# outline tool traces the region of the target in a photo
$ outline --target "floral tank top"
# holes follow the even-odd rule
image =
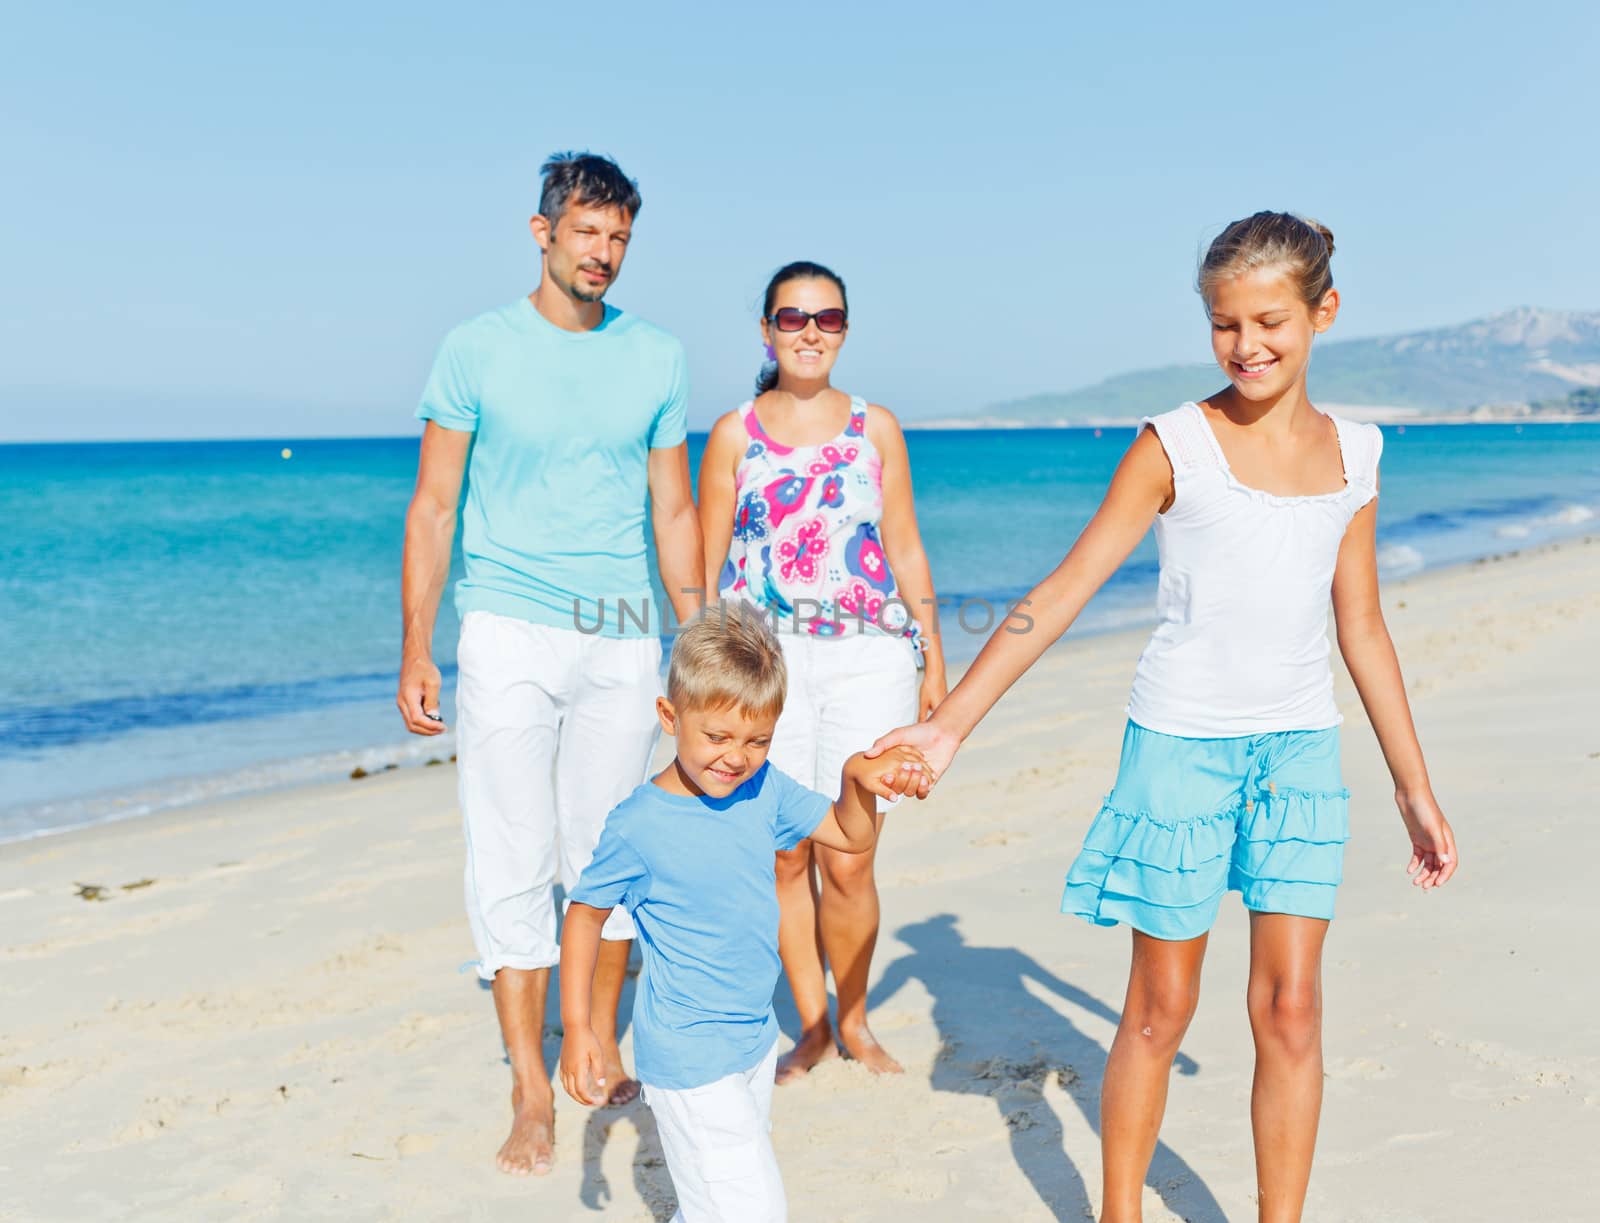
[[[921,630],[897,590],[879,535],[883,507],[881,457],[866,435],[866,401],[852,396],[850,417],[843,433],[831,442],[799,447],[784,446],[764,433],[751,402],[740,409],[749,444],[736,470],[735,517],[728,557],[719,579],[720,597],[754,603],[776,618],[779,631],[803,631],[815,636],[840,636],[862,633],[904,636],[921,650]]]

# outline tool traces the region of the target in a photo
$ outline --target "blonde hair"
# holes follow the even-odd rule
[[[733,706],[749,718],[780,713],[786,697],[787,672],[780,644],[762,612],[746,603],[728,600],[705,608],[679,630],[671,652],[666,693],[678,712],[719,709]]]
[[[1334,243],[1332,232],[1318,221],[1284,212],[1262,211],[1230,224],[1212,241],[1199,266],[1196,286],[1209,311],[1213,293],[1219,284],[1261,267],[1281,267],[1293,282],[1302,301],[1314,311],[1333,286],[1330,264]]]

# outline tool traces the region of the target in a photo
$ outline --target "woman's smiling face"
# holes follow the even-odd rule
[[[772,347],[782,377],[789,380],[809,382],[827,381],[848,330],[833,333],[823,332],[811,318],[802,330],[795,332],[781,331],[767,319],[762,322],[763,339]],[[787,281],[776,290],[770,315],[774,316],[782,309],[796,309],[812,316],[824,310],[843,310],[846,304],[837,284],[828,279],[808,277]]]

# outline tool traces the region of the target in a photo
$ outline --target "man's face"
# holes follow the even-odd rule
[[[541,214],[531,220],[531,229],[545,255],[547,275],[561,290],[576,300],[588,303],[601,301],[619,273],[631,234],[631,216],[618,206],[595,207],[571,200],[553,228]]]

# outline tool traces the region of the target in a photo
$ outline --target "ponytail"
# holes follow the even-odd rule
[[[775,356],[768,359],[762,364],[755,380],[755,395],[758,397],[767,392],[776,388],[779,378],[779,369]]]

